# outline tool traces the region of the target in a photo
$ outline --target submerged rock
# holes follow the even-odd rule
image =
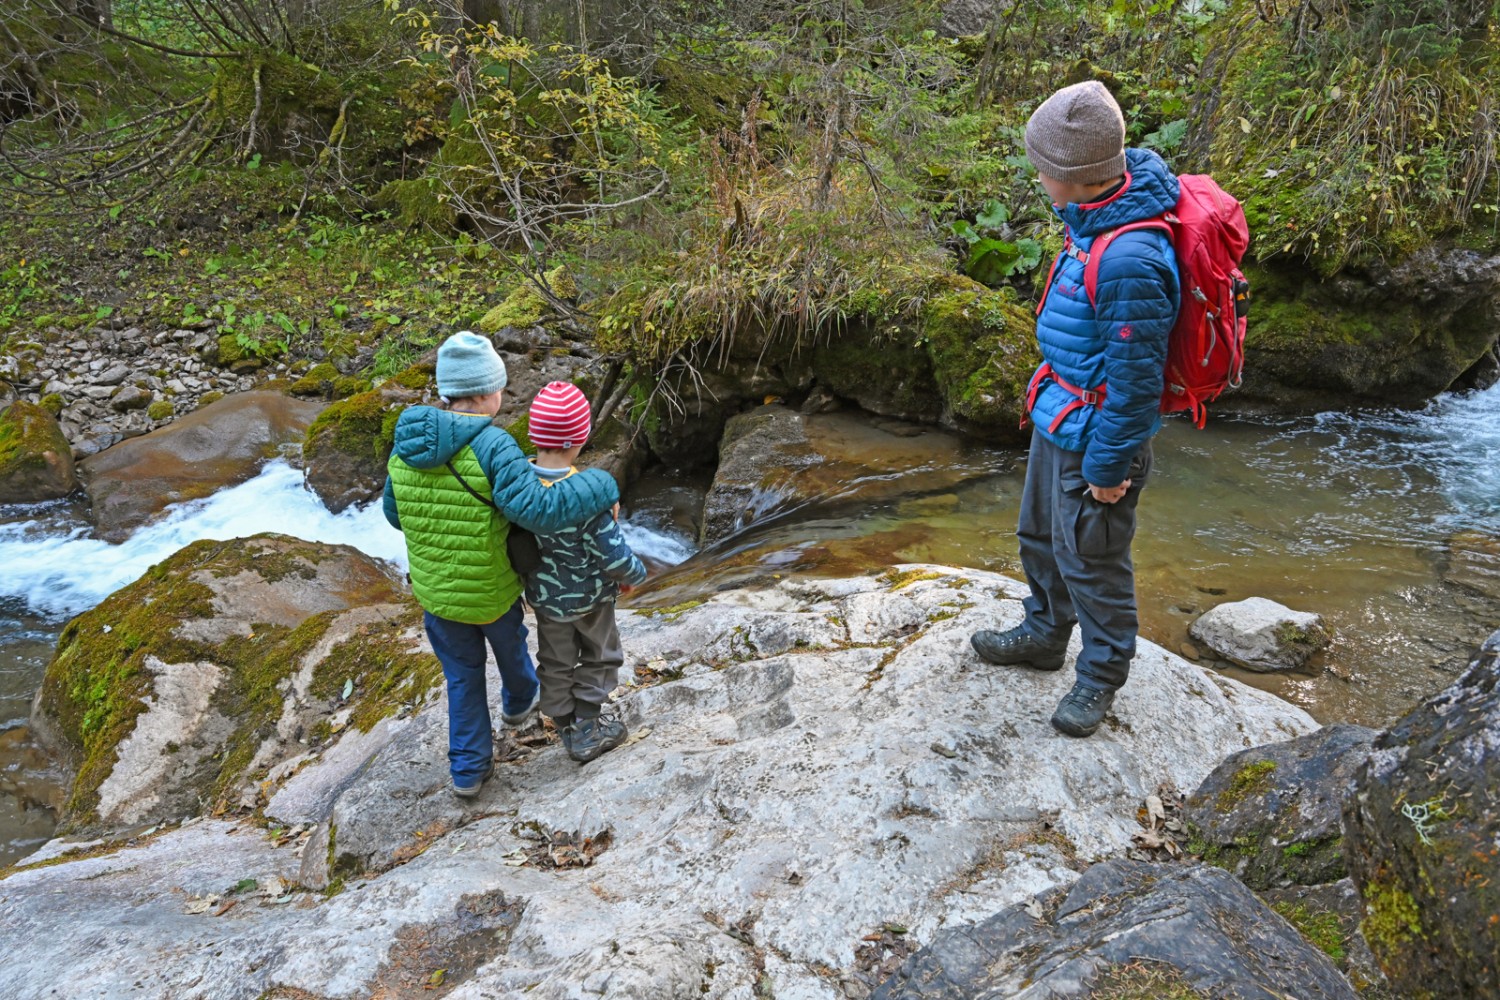
[[[123,442],[85,460],[80,466],[99,536],[110,542],[121,542],[171,503],[205,497],[219,489],[251,479],[280,446],[298,440],[323,407],[321,403],[296,400],[274,391],[256,391],[228,396],[181,418],[169,426]]]
[[[867,503],[915,493],[949,490],[968,479],[992,473],[999,463],[999,457],[948,432],[890,420],[874,421],[843,413],[803,414],[783,406],[769,404],[730,419],[720,447],[720,463],[705,501],[701,541],[716,541],[780,511],[815,502],[828,503],[856,497]]]
[[[75,831],[109,830],[192,814],[206,808],[257,804],[255,782],[292,755],[306,759],[307,741],[368,714],[366,701],[389,709],[393,696],[420,701],[437,674],[431,669],[389,679],[392,667],[408,663],[373,642],[343,650],[362,626],[408,616],[395,582],[377,562],[350,548],[311,543],[272,534],[247,539],[193,543],[65,626],[32,711],[34,731],[68,758],[76,774],[62,817],[63,827]],[[359,656],[385,651],[382,662],[361,662]]]
[[[1070,677],[1022,675],[982,665],[967,645],[972,630],[1019,620],[1021,584],[990,573],[917,566],[876,578],[784,580],[775,587],[620,615],[630,682],[616,697],[636,739],[581,768],[540,728],[505,739],[495,775],[468,805],[449,793],[443,699],[381,729],[348,729],[305,760],[290,759],[264,812],[285,832],[318,820],[310,835],[273,838],[252,822],[205,821],[134,845],[98,845],[90,858],[16,870],[0,881],[0,934],[9,985],[20,992],[177,994],[209,981],[224,1000],[272,995],[370,996],[396,968],[452,971],[443,982],[475,995],[551,1000],[598,994],[622,1000],[839,997],[865,965],[866,935],[899,934],[912,945],[1078,878],[1077,862],[1107,857],[1131,844],[1139,801],[1165,779],[1190,788],[1227,752],[1312,730],[1308,715],[1270,695],[1202,670],[1145,642],[1105,729],[1086,742],[1058,736],[1047,721]],[[455,931],[472,928],[486,944],[476,959],[448,964]],[[1283,947],[1281,925],[1255,910],[1249,938]],[[275,875],[277,895],[224,889]],[[432,941],[431,960],[413,947]]]
[[[1444,577],[1449,582],[1492,599],[1500,600],[1500,537],[1475,531],[1457,533],[1448,540],[1448,563]]]
[[[1240,1000],[1354,1000],[1358,996],[1328,959],[1231,876],[1215,867],[1187,864],[1154,865],[1116,859],[1091,868],[1069,889],[1056,889],[1027,904],[1013,906],[974,926],[945,930],[873,995],[878,1000],[961,1000],[1016,997],[1083,998],[1098,996],[1236,998]]]
[[[1366,906],[1361,931],[1394,986],[1416,998],[1500,998],[1500,738],[1500,635],[1498,631],[1486,641],[1466,672],[1448,689],[1423,703],[1375,741],[1373,754],[1355,777],[1355,790],[1343,809],[1345,859]]]
[[[1354,772],[1368,759],[1376,732],[1359,726],[1338,725],[1286,742],[1257,747],[1237,753],[1220,764],[1188,799],[1184,813],[1197,851],[1208,861],[1226,868],[1256,890],[1291,884],[1313,885],[1335,881],[1345,876],[1340,821],[1342,806],[1351,791]]]
[[[1242,601],[1220,604],[1197,619],[1190,628],[1190,635],[1219,655],[1245,668],[1263,672],[1298,669],[1304,667],[1311,656],[1325,648],[1331,640],[1331,634],[1319,615],[1295,611],[1268,599],[1253,597]]]
[[[22,400],[13,400],[0,411],[0,503],[30,502],[62,498],[78,487],[71,448],[52,414],[38,406]]]

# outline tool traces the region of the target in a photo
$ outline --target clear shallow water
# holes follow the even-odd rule
[[[1157,472],[1142,501],[1135,551],[1143,635],[1210,663],[1187,637],[1190,621],[1215,604],[1258,595],[1323,614],[1336,630],[1336,642],[1312,672],[1272,676],[1233,671],[1237,677],[1297,701],[1322,720],[1385,724],[1449,681],[1474,645],[1500,624],[1500,603],[1449,582],[1450,539],[1465,530],[1500,539],[1500,386],[1483,392],[1443,397],[1419,412],[1376,411],[1264,422],[1212,419],[1206,431],[1172,420],[1156,440]],[[923,495],[816,505],[775,517],[698,554],[637,599],[642,603],[674,603],[706,590],[747,585],[790,572],[866,573],[896,562],[929,561],[1019,573],[1014,530],[1025,465],[1015,453],[998,458],[995,474]]]

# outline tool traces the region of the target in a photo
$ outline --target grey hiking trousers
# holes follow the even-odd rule
[[[1040,642],[1060,646],[1066,642],[1076,621],[1081,627],[1082,650],[1075,663],[1078,680],[1099,689],[1116,690],[1125,684],[1135,651],[1138,625],[1131,546],[1136,526],[1136,507],[1154,461],[1149,440],[1132,459],[1127,477],[1133,482],[1123,499],[1110,505],[1093,500],[1082,474],[1083,453],[1062,450],[1034,429],[1017,528],[1021,560],[1031,595],[1024,600],[1026,630]]]
[[[536,610],[536,630],[538,642],[537,672],[541,687],[540,711],[548,717],[557,718],[572,714],[582,718],[597,717],[610,692],[618,685],[618,674],[624,658],[616,623],[614,601],[606,601],[577,619],[562,621],[553,620]]]

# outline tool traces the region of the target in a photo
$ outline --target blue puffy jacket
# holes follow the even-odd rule
[[[1082,473],[1088,484],[1115,487],[1126,478],[1131,458],[1160,427],[1159,403],[1162,394],[1168,335],[1175,322],[1180,302],[1178,267],[1170,241],[1158,230],[1129,232],[1115,239],[1099,266],[1095,306],[1090,304],[1084,285],[1085,262],[1069,254],[1060,256],[1035,330],[1041,353],[1058,377],[1074,386],[1092,390],[1104,386],[1103,405],[1064,410],[1078,398],[1052,380],[1043,382],[1029,414],[1038,431],[1062,449],[1085,452]],[[1158,216],[1176,206],[1180,183],[1160,157],[1147,149],[1128,149],[1125,185],[1113,195],[1097,204],[1069,204],[1057,209],[1075,249],[1085,256],[1096,236],[1130,222]]]

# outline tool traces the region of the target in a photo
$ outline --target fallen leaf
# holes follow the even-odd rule
[[[652,730],[650,727],[643,727],[630,734],[630,735],[620,746],[628,746],[642,741],[652,734]]]
[[[194,915],[204,913],[217,904],[219,897],[216,895],[211,895],[207,897],[195,898],[189,901],[185,907],[185,913]]]
[[[230,891],[236,893],[248,892],[257,888],[258,884],[257,880],[253,878],[247,878],[239,880]]]
[[[446,973],[446,969],[440,969],[433,972],[429,977],[427,981],[428,988],[435,988],[442,985]]]
[[[1025,906],[1026,911],[1036,920],[1041,921],[1044,916],[1044,912],[1040,902],[1033,897]]]
[[[1253,131],[1253,127],[1247,118],[1243,117],[1239,117],[1238,120],[1239,125],[1243,133],[1249,134]]]
[[[341,700],[347,700],[353,692],[354,684],[352,677],[346,681],[342,691]]]
[[[1166,820],[1166,811],[1161,798],[1154,793],[1146,797],[1146,807],[1149,819],[1149,827],[1154,830],[1158,823]]]
[[[222,916],[237,905],[240,900],[234,899],[229,899],[213,914],[216,916]]]
[[[952,759],[956,758],[958,755],[956,751],[939,743],[934,742],[930,747],[933,752],[945,758]]]

